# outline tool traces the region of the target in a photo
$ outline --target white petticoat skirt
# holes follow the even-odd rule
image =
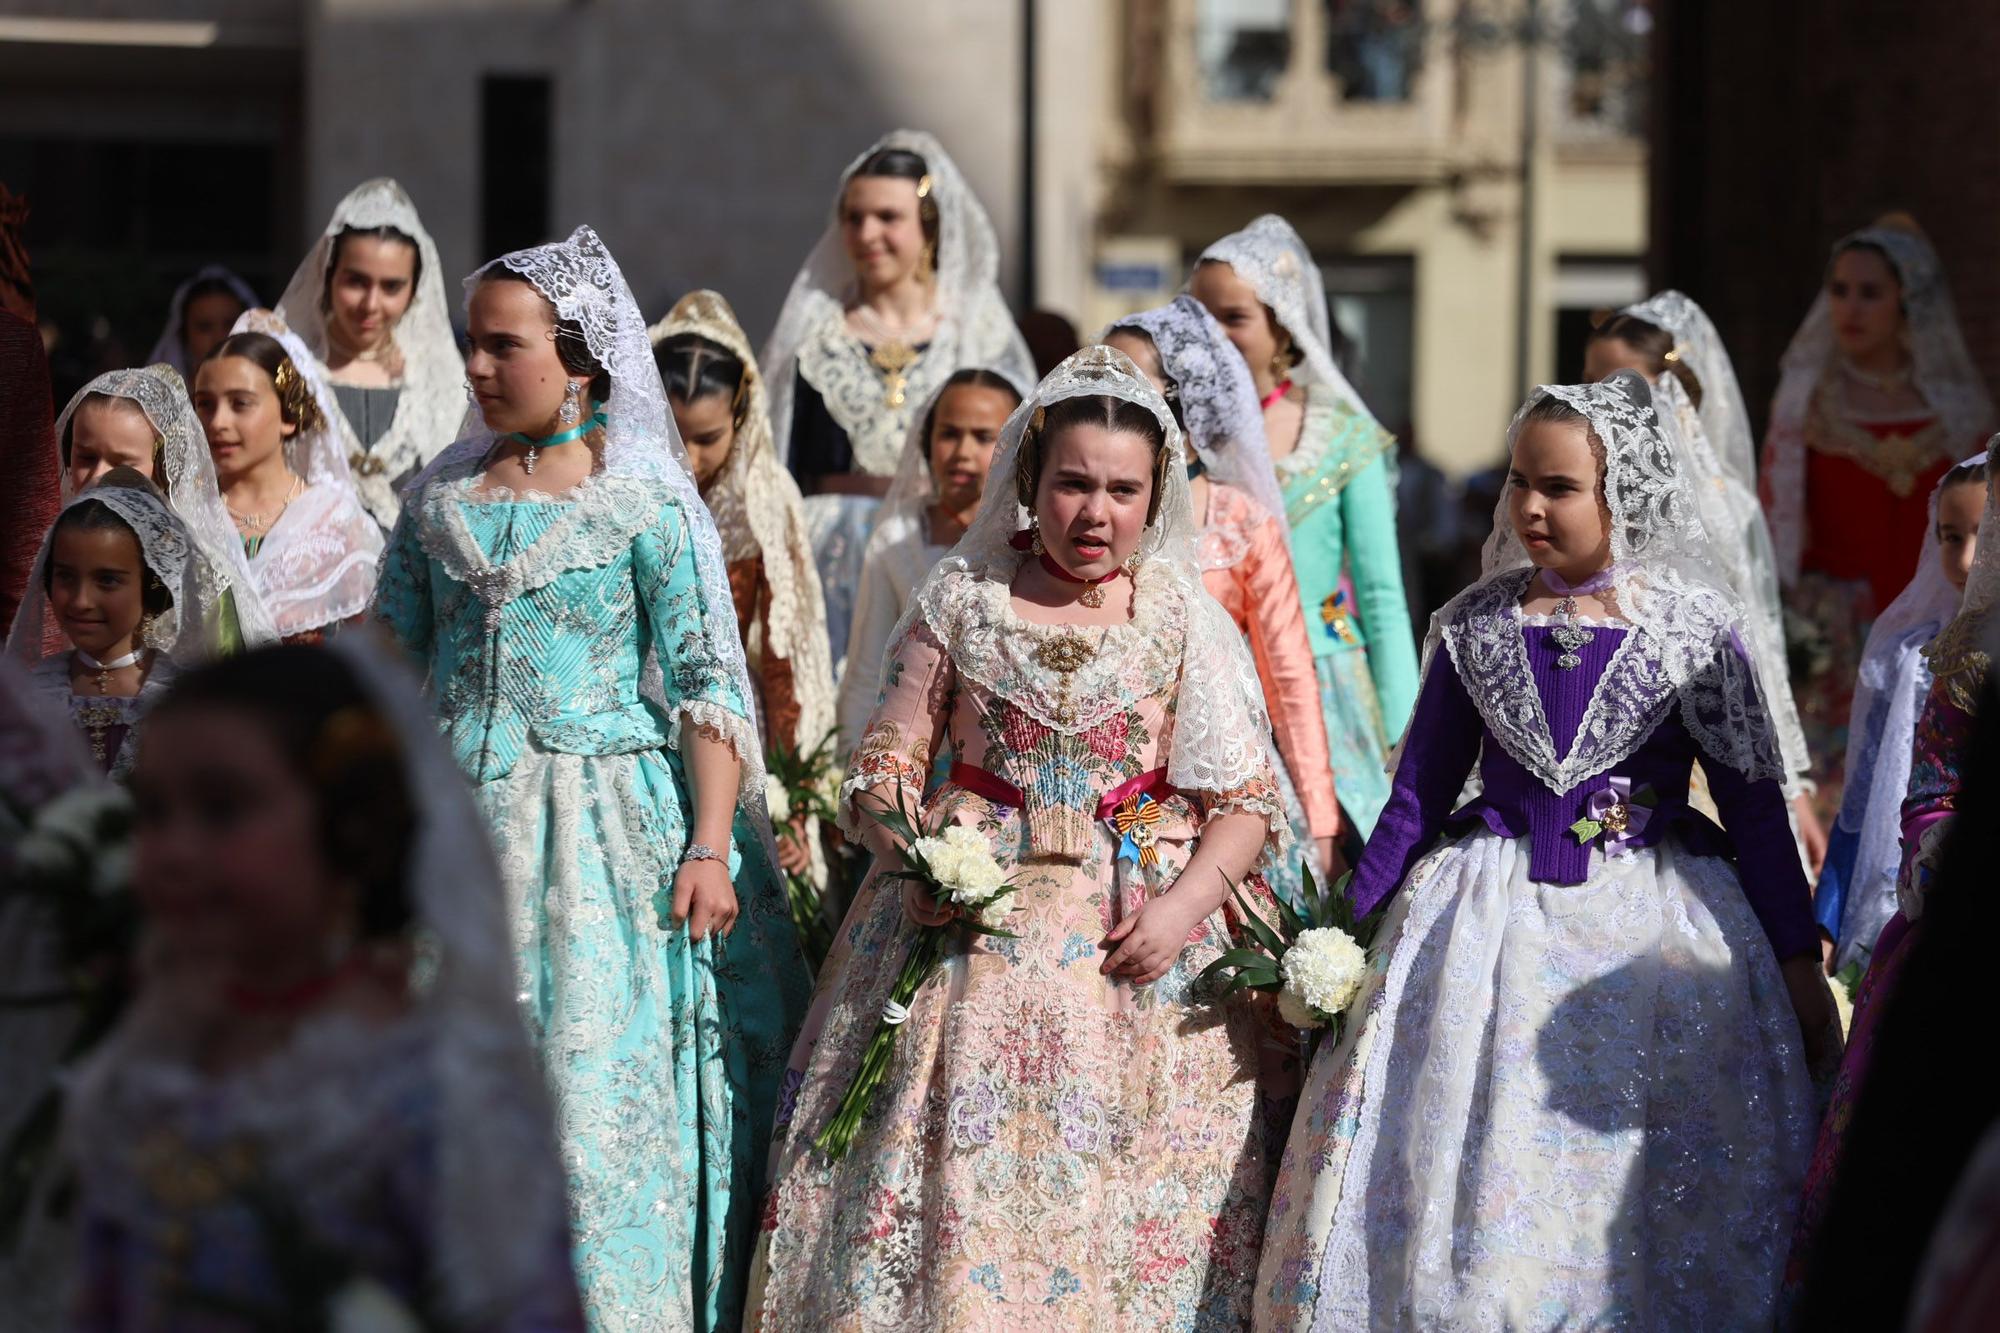
[[[1530,881],[1527,844],[1480,829],[1434,852],[1415,867],[1378,933],[1373,969],[1341,1044],[1322,1048],[1309,1073],[1267,1225],[1256,1316],[1260,1329],[1768,1329],[1817,1119],[1799,1033],[1778,966],[1729,862],[1667,845],[1594,863],[1589,883],[1570,887]]]

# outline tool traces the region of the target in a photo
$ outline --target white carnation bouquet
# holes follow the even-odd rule
[[[955,918],[943,925],[919,928],[889,994],[855,1076],[833,1117],[813,1142],[830,1160],[844,1158],[887,1073],[897,1032],[909,1016],[909,1007],[920,989],[940,967],[960,931],[1001,938],[1015,938],[1001,926],[1011,909],[1016,886],[1007,880],[985,837],[975,830],[954,824],[934,833],[923,833],[899,782],[893,810],[866,812],[902,843],[904,869],[883,872],[882,882],[916,881],[942,906],[955,909]]]
[[[1345,1016],[1360,992],[1368,971],[1367,945],[1379,920],[1379,912],[1357,923],[1348,891],[1351,872],[1329,889],[1320,886],[1309,866],[1302,866],[1301,897],[1297,905],[1277,896],[1279,920],[1275,926],[1261,919],[1239,892],[1236,898],[1247,942],[1226,951],[1203,971],[1203,979],[1219,983],[1224,995],[1243,989],[1274,993],[1280,1016],[1291,1025],[1319,1034],[1325,1029],[1337,1036]]]

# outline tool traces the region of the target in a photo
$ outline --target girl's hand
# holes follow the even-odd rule
[[[777,857],[781,870],[794,875],[803,875],[810,869],[811,858],[807,840],[806,821],[802,818],[795,818],[776,829]]]
[[[1160,978],[1171,968],[1204,914],[1189,907],[1190,898],[1171,893],[1146,901],[1138,911],[1119,922],[1103,939],[1099,948],[1113,950],[1100,968],[1100,974],[1120,976],[1134,985],[1146,985]]]
[[[939,903],[920,880],[911,878],[902,880],[902,904],[906,915],[921,927],[941,927],[956,918],[958,909],[954,906]]]
[[[673,926],[687,925],[691,940],[703,940],[712,930],[725,939],[731,933],[739,912],[739,904],[724,861],[704,859],[683,863],[675,878],[675,889],[671,907]]]
[[[1318,865],[1321,885],[1330,885],[1350,869],[1339,847],[1338,838],[1331,836],[1313,838],[1318,855]]]
[[[1831,1066],[1839,1060],[1841,1040],[1837,1012],[1822,965],[1816,955],[1806,954],[1788,960],[1780,966],[1801,1031],[1809,1069],[1816,1078],[1831,1072]]]
[[[1828,835],[1815,810],[1810,797],[1802,792],[1791,801],[1799,837],[1811,875],[1816,882],[1821,872],[1828,849]]]

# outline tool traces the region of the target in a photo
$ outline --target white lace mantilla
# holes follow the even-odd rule
[[[1704,753],[1754,780],[1783,780],[1784,770],[1753,671],[1736,650],[1728,602],[1697,588],[1679,597],[1672,615],[1675,642],[1710,644],[1706,656],[1678,650],[1644,626],[1630,626],[1595,685],[1569,752],[1559,756],[1527,653],[1520,602],[1534,573],[1517,569],[1473,586],[1440,615],[1442,643],[1484,722],[1503,748],[1552,792],[1566,793],[1593,775],[1610,770],[1639,751],[1679,700],[1681,719]]]

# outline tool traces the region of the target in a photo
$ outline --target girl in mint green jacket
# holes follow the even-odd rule
[[[1387,754],[1408,721],[1418,685],[1418,662],[1403,585],[1394,506],[1393,437],[1376,422],[1332,361],[1325,290],[1317,267],[1296,231],[1280,217],[1268,214],[1208,247],[1195,268],[1189,290],[1213,313],[1249,365],[1263,403],[1269,440],[1291,530],[1293,558],[1310,629],[1338,795],[1365,838],[1388,796]]]

